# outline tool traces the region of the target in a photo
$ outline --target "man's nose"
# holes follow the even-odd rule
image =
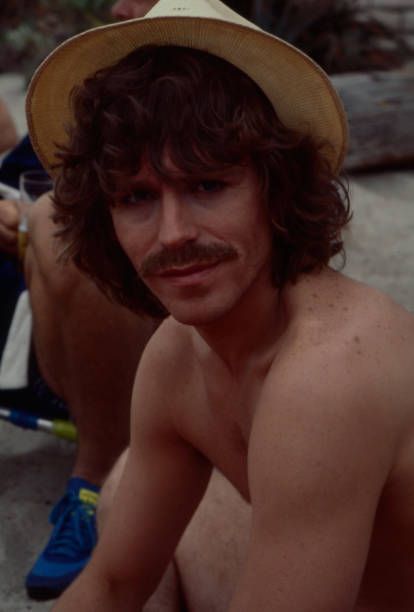
[[[177,248],[191,241],[195,241],[198,236],[198,230],[192,209],[190,204],[183,201],[178,194],[170,194],[164,196],[162,200],[158,236],[158,240],[162,246],[172,248]]]

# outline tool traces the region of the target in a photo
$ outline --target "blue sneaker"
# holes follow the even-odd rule
[[[68,483],[66,493],[53,509],[48,520],[54,527],[49,541],[26,578],[25,585],[29,597],[38,600],[46,600],[58,597],[71,583],[86,565],[90,557],[97,540],[95,516],[97,503],[100,489],[82,478],[71,478]]]

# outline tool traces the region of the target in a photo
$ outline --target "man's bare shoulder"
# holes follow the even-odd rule
[[[171,317],[167,317],[159,326],[148,342],[143,354],[138,371],[138,377],[142,373],[141,378],[147,379],[149,375],[160,390],[176,389],[184,379],[189,380],[194,364],[194,354],[191,328],[178,323]]]
[[[410,490],[414,469],[414,329],[413,316],[382,293],[339,275],[328,275],[323,278],[306,279],[302,285],[295,286],[287,297],[287,313],[291,315],[291,323],[269,370],[254,417],[249,444],[250,490],[253,504],[266,506],[271,497],[270,491],[276,492],[272,504],[279,504],[281,499],[290,501],[285,516],[293,516],[304,507],[303,498],[322,510],[326,516],[333,516],[336,510],[330,503],[336,500],[337,507],[344,508],[351,498],[358,500],[354,516],[360,516],[369,508],[368,522],[373,520],[378,501],[386,490],[392,490],[401,509],[410,507]],[[412,515],[407,513],[399,520],[412,521]],[[391,530],[397,524],[395,516],[389,522]]]
[[[278,410],[293,414],[291,407],[297,405],[300,418],[323,422],[328,427],[334,423],[342,426],[345,418],[349,423],[350,430],[363,422],[367,434],[394,430],[396,437],[403,426],[413,426],[414,402],[414,383],[412,373],[414,358],[414,317],[390,298],[376,290],[339,274],[329,272],[325,274],[306,277],[287,294],[287,311],[291,318],[287,331],[268,374],[263,395],[264,403],[273,401]]]
[[[322,274],[305,276],[288,294],[288,306],[292,314],[292,328],[294,332],[290,348],[300,346],[311,351],[326,352],[339,366],[341,357],[350,358],[349,352],[355,357],[365,358],[364,363],[369,366],[370,361],[375,361],[377,366],[390,360],[398,361],[414,347],[414,316],[384,293],[341,274],[329,270]]]
[[[138,430],[159,431],[168,431],[168,436],[180,434],[181,429],[179,425],[181,412],[194,402],[194,363],[191,330],[179,324],[170,317],[163,321],[150,339],[144,351],[139,364],[133,390],[132,403],[133,422],[139,422]],[[132,431],[136,428],[132,424]]]
[[[154,365],[159,364],[163,366],[176,367],[176,360],[186,355],[190,358],[193,351],[193,345],[191,328],[179,323],[169,316],[160,324],[148,343],[147,348],[147,352],[151,354],[151,357],[154,361]]]
[[[340,474],[352,474],[355,482],[365,474],[375,490],[371,496],[378,495],[396,461],[395,451],[407,429],[414,437],[414,387],[412,372],[414,360],[414,318],[386,296],[340,275],[329,274],[301,280],[285,297],[288,324],[264,383],[259,403],[254,415],[249,451],[251,470],[261,484],[263,474],[269,473],[280,479],[290,465],[291,472],[287,471],[290,480],[298,478],[300,482],[313,482],[310,472],[322,479],[320,467],[325,466],[324,477],[331,488]]]

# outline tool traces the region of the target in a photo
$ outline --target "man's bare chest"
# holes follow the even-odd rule
[[[180,420],[185,436],[235,487],[246,500],[250,499],[247,471],[249,438],[260,391],[253,380],[250,384],[238,385],[230,381],[217,380],[209,384],[209,380],[204,380],[193,391],[193,400],[191,412],[187,412]]]

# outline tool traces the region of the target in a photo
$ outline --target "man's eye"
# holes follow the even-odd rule
[[[221,190],[225,187],[225,183],[223,181],[215,180],[204,180],[206,181],[201,181],[196,185],[196,190],[201,193],[212,193],[217,192]]]
[[[135,190],[131,192],[123,195],[118,200],[120,204],[127,205],[137,205],[153,201],[155,196],[152,192],[143,190]]]

